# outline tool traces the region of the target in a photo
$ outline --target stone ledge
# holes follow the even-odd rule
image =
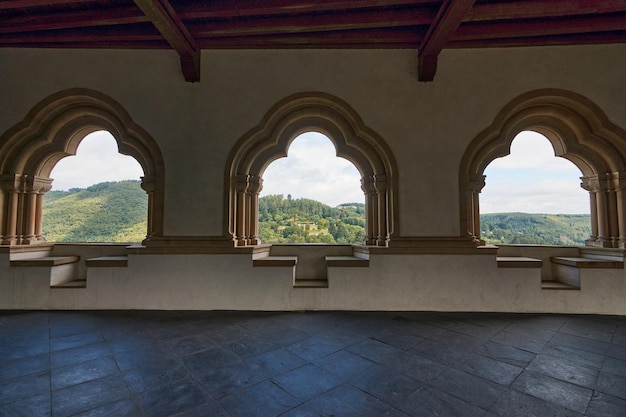
[[[258,267],[295,267],[297,263],[298,257],[296,256],[268,256],[260,258],[253,259],[253,266]]]
[[[128,267],[128,256],[106,256],[104,257],[99,257],[87,259],[85,263],[87,267]]]
[[[10,261],[10,265],[13,267],[52,267],[62,265],[75,263],[80,260],[80,256],[59,256],[57,257],[52,257],[32,258],[28,259],[14,260]]]
[[[591,268],[614,269],[623,269],[624,265],[623,261],[600,259],[589,258],[581,257],[551,257],[550,259],[552,263],[559,265],[563,265],[578,268]]]
[[[354,256],[325,256],[325,259],[327,267],[369,267],[369,261],[370,260]]]
[[[549,280],[547,281],[542,281],[541,284],[541,288],[544,290],[580,290],[580,287],[578,287],[571,285],[558,281],[553,280]]]
[[[497,266],[500,268],[542,268],[543,264],[543,260],[539,259],[527,257],[497,257]]]

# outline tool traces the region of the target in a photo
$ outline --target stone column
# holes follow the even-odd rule
[[[482,246],[486,243],[481,239],[480,216],[479,194],[480,194],[486,183],[486,176],[481,174],[470,174],[467,193],[467,226],[469,235]]]
[[[246,210],[246,195],[249,183],[248,179],[250,175],[245,174],[241,175],[236,175],[234,181],[235,185],[236,199],[234,236],[233,236],[236,246],[246,246],[248,243],[248,237],[246,233],[248,216]]]
[[[0,177],[0,186],[3,196],[2,218],[0,219],[2,222],[2,226],[1,245],[13,245],[18,244],[18,214],[20,187],[21,179],[19,175],[13,174],[5,174]]]
[[[617,220],[618,238],[615,246],[621,248],[626,248],[626,172],[618,172],[613,174],[613,187],[615,191],[616,201]]]
[[[598,239],[599,232],[598,215],[598,205],[597,190],[599,190],[599,185],[597,182],[597,176],[586,176],[581,178],[581,188],[589,192],[590,200],[591,233],[590,237],[585,242],[587,246],[595,246]]]
[[[247,197],[248,217],[248,228],[249,244],[253,245],[257,245],[261,243],[260,237],[258,234],[258,204],[259,194],[263,187],[263,180],[260,176],[250,175],[248,179],[248,185],[246,193]]]
[[[377,227],[376,246],[387,246],[388,240],[389,240],[387,222],[387,180],[386,175],[382,174],[375,175],[374,188],[376,192],[377,216]]]
[[[36,206],[35,211],[35,242],[41,242],[45,241],[43,234],[43,218],[44,198],[45,194],[52,189],[52,179],[48,178],[39,177],[35,177],[35,182],[33,188],[37,190],[36,200],[35,202]]]
[[[376,195],[373,176],[366,176],[361,179],[361,187],[365,195],[365,205],[366,227],[366,238],[365,245],[376,245],[377,232],[378,228],[377,221],[378,223],[378,207],[376,199]]]

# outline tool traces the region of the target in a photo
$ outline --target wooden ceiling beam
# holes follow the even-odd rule
[[[188,24],[189,29],[196,39],[204,37],[248,36],[276,34],[299,33],[385,28],[429,25],[434,17],[434,12],[425,11],[419,12],[404,9],[399,11],[379,11],[375,10],[367,11],[356,11],[349,14],[341,13],[328,13],[317,15],[304,15],[297,17],[288,17],[284,16],[267,18],[241,18],[225,20],[221,19],[214,21],[198,21]]]
[[[0,10],[17,9],[21,9],[33,7],[50,6],[71,4],[84,3],[89,3],[94,1],[92,0],[5,0],[0,2]]]
[[[449,43],[448,48],[489,48],[498,47],[502,48],[511,47],[548,46],[579,45],[613,44],[616,43],[626,43],[626,31],[608,31],[606,32],[601,32],[581,34],[570,34],[546,36],[506,38],[498,38],[463,40],[454,40]]]
[[[183,19],[226,18],[257,16],[288,15],[325,12],[332,11],[342,11],[347,12],[362,9],[374,8],[378,9],[401,6],[424,7],[438,3],[441,0],[336,0],[314,1],[272,0],[273,1],[241,0],[234,2],[230,0],[215,0],[208,2],[204,0],[197,1],[180,1],[179,16]]]
[[[600,1],[578,0],[552,0],[548,2],[544,0],[522,0],[520,1],[489,3],[476,3],[468,15],[466,21],[473,21],[502,20],[559,17],[599,14],[606,14],[626,11],[626,0],[606,0]]]
[[[444,0],[437,14],[420,45],[418,52],[418,80],[425,82],[432,81],[436,72],[438,56],[441,51],[452,37],[459,26],[474,4],[475,0]]]
[[[186,80],[190,82],[196,82],[200,81],[200,59],[201,51],[197,46],[195,41],[181,20],[167,0],[134,0],[136,4],[151,21],[170,45],[180,55],[181,68]]]
[[[104,9],[91,9],[78,11],[64,12],[44,13],[33,15],[6,17],[0,21],[0,33],[13,33],[63,29],[85,27],[119,25],[148,22],[149,20],[134,4],[130,7],[115,7]]]
[[[626,30],[626,13],[615,13],[607,15],[597,15],[554,19],[534,20],[510,22],[487,22],[471,24],[463,24],[457,31],[454,37],[454,41],[464,41],[484,39],[533,37],[574,34],[586,34],[600,32],[622,31]]]

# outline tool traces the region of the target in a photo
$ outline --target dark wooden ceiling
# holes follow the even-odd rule
[[[439,52],[444,48],[509,47],[519,46],[626,43],[626,0],[270,0],[0,0],[0,47],[174,49],[179,53],[185,77],[191,81],[199,80],[200,49],[239,48],[409,48],[418,51],[420,80],[427,81],[434,77]]]

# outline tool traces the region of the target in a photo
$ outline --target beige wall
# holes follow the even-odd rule
[[[193,84],[184,82],[175,52],[168,51],[0,50],[0,133],[19,122],[36,103],[52,93],[68,88],[83,87],[101,91],[121,103],[135,121],[153,136],[165,154],[166,174],[165,235],[185,236],[218,235],[222,233],[223,173],[228,154],[235,142],[249,129],[257,125],[265,112],[280,99],[297,92],[318,91],[330,93],[344,100],[360,114],[366,124],[385,139],[397,159],[399,174],[400,234],[408,236],[453,236],[459,234],[458,209],[458,167],[465,148],[475,135],[490,124],[498,111],[513,98],[527,91],[542,88],[562,88],[585,96],[597,104],[615,124],[626,129],[626,45],[584,47],[448,50],[441,54],[436,80],[431,83],[418,83],[416,73],[416,52],[411,50],[354,50],[203,51],[202,60],[202,82]]]

